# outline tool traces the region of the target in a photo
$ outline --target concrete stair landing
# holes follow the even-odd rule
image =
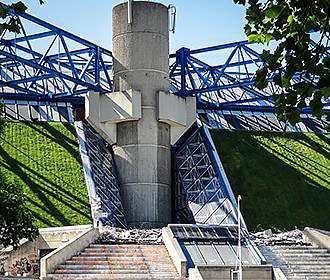
[[[78,255],[73,257],[62,265],[58,266],[54,274],[50,274],[51,279],[138,279],[180,279],[175,267],[172,262],[164,245],[108,245],[92,244]]]

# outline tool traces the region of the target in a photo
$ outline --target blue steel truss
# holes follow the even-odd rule
[[[16,35],[7,31],[0,34],[0,98],[14,99],[43,100],[55,100],[53,101],[66,100],[76,102],[83,102],[82,96],[89,91],[109,92],[112,91],[111,71],[112,65],[112,54],[111,52],[77,36],[26,13],[21,15],[17,15],[11,10],[12,15],[16,16],[19,20],[19,24],[21,29],[21,34]],[[3,8],[5,4],[0,3]]]
[[[256,72],[264,63],[261,58],[258,49],[259,45],[246,41],[242,41],[233,43],[193,50],[186,48],[181,48],[174,54],[170,55],[171,62],[170,69],[171,91],[180,96],[196,96],[198,109],[204,110],[208,110],[262,112],[275,113],[275,106],[271,96],[278,93],[282,89],[273,83],[273,78],[277,73],[272,73],[268,74],[267,79],[269,82],[268,87],[262,90],[257,89],[254,85],[256,78]],[[307,78],[301,74],[296,74],[294,78],[297,82]],[[324,101],[327,113],[330,106],[330,99]],[[306,107],[301,113],[311,113],[310,107]],[[212,64],[205,62],[211,56]],[[311,48],[316,43],[311,41]],[[219,60],[226,58],[223,62]]]
[[[0,34],[0,98],[17,100],[21,99],[58,102],[65,101],[84,104],[84,93],[91,91],[112,92],[112,56],[111,52],[73,34],[28,14],[18,15],[21,28],[21,35],[7,32]],[[182,48],[170,56],[171,62],[169,72],[171,86],[170,91],[181,96],[196,95],[198,109],[206,111],[251,112],[272,113],[276,112],[272,96],[282,90],[271,81],[276,73],[270,73],[267,78],[269,82],[267,89],[259,90],[254,85],[257,70],[264,64],[259,53],[262,47],[247,41],[226,44],[193,50]],[[326,114],[330,112],[330,100],[324,100]],[[295,77],[297,81],[307,78],[298,73]],[[311,109],[307,106],[301,113],[311,114]],[[315,43],[311,41],[311,48]]]
[[[175,197],[175,214],[177,222],[185,224],[189,223],[205,225],[237,225],[237,204],[214,145],[208,130],[205,126],[199,128],[195,123],[176,144],[176,146],[172,153],[173,157],[174,167]],[[245,228],[244,220],[241,225]]]
[[[101,211],[107,213],[107,217],[101,217],[100,220],[104,226],[110,226],[114,227],[127,228],[127,223],[119,189],[119,184],[113,156],[112,148],[108,145],[92,127],[84,124],[83,127],[85,133],[87,148],[87,152],[90,159],[93,180],[94,182],[96,195],[100,198],[99,207]]]

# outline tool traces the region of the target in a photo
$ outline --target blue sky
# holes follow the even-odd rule
[[[244,7],[235,5],[232,0],[161,0],[160,2],[167,5],[172,3],[177,9],[176,32],[170,36],[171,44],[171,53],[182,47],[187,47],[192,49],[236,41],[242,40],[246,39],[243,30],[245,20],[244,19],[245,12]],[[45,4],[40,6],[38,0],[22,0],[28,7],[29,13],[73,33],[91,41],[101,46],[111,50],[111,11],[113,6],[124,1],[116,0],[45,0]],[[11,3],[14,1],[2,1],[6,3]]]

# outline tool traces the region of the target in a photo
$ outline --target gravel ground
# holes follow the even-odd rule
[[[162,237],[162,229],[131,229],[127,230],[119,228],[106,227],[102,229],[101,234],[97,242],[101,244],[143,244],[147,245],[156,244],[163,244]]]

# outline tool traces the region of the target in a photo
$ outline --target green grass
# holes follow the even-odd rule
[[[211,133],[220,157],[235,195],[242,194],[242,212],[250,231],[271,228],[277,231],[291,230],[297,227],[301,229],[307,226],[330,230],[330,135],[324,135],[296,133],[279,133],[218,130],[212,130]]]
[[[11,122],[5,122],[5,126],[0,135],[0,172],[11,182],[17,184],[21,184],[26,195],[28,205],[36,219],[35,224],[40,227],[64,226],[91,223],[90,210],[87,191],[84,180],[78,145],[74,128],[71,124],[53,123]]]

